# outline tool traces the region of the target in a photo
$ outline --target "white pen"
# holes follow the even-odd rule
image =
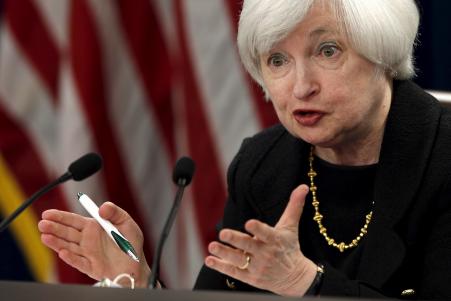
[[[137,255],[135,250],[131,244],[119,231],[115,226],[108,221],[104,219],[99,216],[99,209],[97,206],[86,194],[79,192],[77,195],[80,203],[87,211],[100,225],[107,233],[114,242],[118,245],[120,249],[131,257],[135,261],[139,262],[139,259]]]

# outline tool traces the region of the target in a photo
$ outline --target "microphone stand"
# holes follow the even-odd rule
[[[157,245],[155,249],[153,261],[152,266],[152,272],[150,278],[148,282],[148,286],[152,289],[156,288],[157,281],[159,273],[159,265],[163,248],[164,243],[169,233],[177,213],[184,191],[186,184],[186,179],[180,178],[177,183],[178,188],[174,202],[167,220],[166,221],[161,235]]]

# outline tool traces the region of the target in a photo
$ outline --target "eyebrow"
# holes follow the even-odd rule
[[[339,34],[338,33],[338,31],[332,29],[326,26],[324,27],[320,27],[316,29],[309,33],[309,37],[312,38],[316,38],[321,35],[325,33]]]

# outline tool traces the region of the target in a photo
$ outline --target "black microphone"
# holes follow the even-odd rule
[[[0,233],[4,231],[9,225],[19,214],[33,203],[37,199],[58,185],[68,180],[72,179],[76,181],[80,181],[90,176],[100,170],[102,166],[102,158],[98,154],[94,153],[88,153],[78,159],[69,165],[68,171],[61,176],[57,179],[49,184],[45,186],[35,193],[20,206],[9,216],[1,222],[0,227]]]
[[[177,162],[174,168],[172,177],[173,181],[178,187],[178,189],[169,215],[166,221],[158,243],[155,249],[152,266],[152,272],[148,284],[150,288],[154,289],[156,286],[159,273],[159,265],[161,257],[163,246],[166,239],[169,233],[171,227],[173,223],[182,198],[185,187],[189,185],[192,179],[195,169],[195,163],[191,158],[187,157],[181,157]]]

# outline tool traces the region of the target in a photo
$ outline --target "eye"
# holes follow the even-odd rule
[[[325,69],[332,70],[339,68],[345,62],[347,57],[346,52],[346,44],[342,44],[335,40],[328,40],[317,44],[311,54],[311,58],[316,64]]]
[[[287,63],[287,59],[283,54],[279,53],[274,53],[269,56],[267,60],[267,64],[270,66],[276,67],[280,67]]]
[[[325,43],[327,44],[322,44],[319,49],[319,55],[321,55],[327,58],[332,58],[338,54],[340,50],[335,44],[331,43]]]

